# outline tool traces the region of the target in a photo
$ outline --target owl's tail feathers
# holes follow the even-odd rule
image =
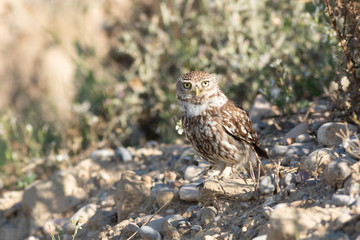
[[[263,157],[267,159],[269,159],[269,157],[265,149],[264,149],[259,146],[256,146],[255,144],[254,148],[259,157]]]

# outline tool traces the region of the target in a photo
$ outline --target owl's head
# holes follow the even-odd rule
[[[193,71],[183,75],[178,79],[176,84],[177,94],[178,99],[184,101],[194,103],[202,103],[207,101],[211,98],[219,94],[219,87],[215,75],[200,71]]]

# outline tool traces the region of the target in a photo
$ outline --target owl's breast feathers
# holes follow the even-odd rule
[[[269,158],[269,157],[266,151],[260,147],[259,139],[254,129],[253,129],[251,121],[246,112],[240,107],[236,105],[230,100],[227,99],[226,103],[219,106],[207,106],[206,110],[195,116],[183,115],[183,122],[185,129],[202,128],[201,124],[203,125],[210,121],[214,121],[221,125],[225,133],[233,138],[238,141],[249,144],[260,157]],[[190,133],[186,133],[189,139],[194,145],[197,145],[192,142],[195,142],[194,135]],[[203,139],[205,141],[211,139]],[[203,120],[207,118],[207,121]],[[206,130],[204,133],[206,134]]]

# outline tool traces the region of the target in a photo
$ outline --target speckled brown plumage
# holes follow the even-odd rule
[[[206,72],[194,71],[183,75],[178,79],[176,84],[178,101],[182,112],[182,122],[185,133],[187,137],[197,152],[207,161],[223,170],[225,166],[230,166],[239,165],[249,169],[249,164],[256,168],[258,161],[258,156],[269,158],[267,154],[260,146],[258,137],[246,112],[226,97],[219,87],[215,76]]]

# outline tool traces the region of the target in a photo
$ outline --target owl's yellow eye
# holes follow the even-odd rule
[[[202,81],[202,86],[205,87],[207,87],[209,85],[209,81],[204,81],[203,83]]]
[[[183,84],[184,88],[187,89],[191,88],[191,83],[187,82]]]

